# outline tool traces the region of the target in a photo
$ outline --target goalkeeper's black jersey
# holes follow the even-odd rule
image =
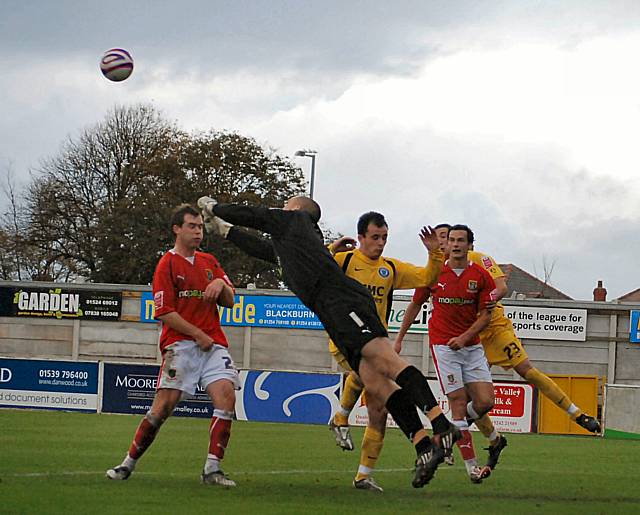
[[[369,291],[359,283],[344,274],[324,244],[321,231],[309,214],[303,211],[287,211],[279,209],[231,204],[217,204],[213,209],[214,214],[233,224],[257,229],[271,235],[273,248],[283,273],[283,280],[305,305],[314,310],[316,298],[324,285],[340,285],[363,292],[369,297]],[[254,246],[255,251],[251,253],[269,261],[274,257],[267,241],[264,247]]]

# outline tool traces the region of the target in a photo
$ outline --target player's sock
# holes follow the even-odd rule
[[[445,431],[450,427],[450,423],[442,413],[425,377],[416,367],[410,365],[401,371],[394,381],[406,391],[409,397],[417,407],[427,415],[430,420],[435,433],[441,433]]]
[[[413,403],[405,390],[401,388],[393,392],[386,401],[386,407],[396,423],[407,437],[415,444],[414,440],[418,434],[422,432],[426,435],[424,428]],[[427,443],[430,438],[426,437]]]
[[[472,419],[475,420],[480,418],[481,417],[479,413],[477,412],[473,406],[473,401],[469,401],[467,404],[467,408],[466,408],[468,416]]]
[[[360,465],[355,480],[358,481],[369,476],[375,467],[383,446],[384,435],[372,427],[366,427],[362,441],[361,450]]]
[[[210,440],[207,460],[204,469],[205,474],[219,470],[219,462],[223,459],[225,451],[230,438],[230,433],[233,415],[233,412],[215,409],[210,424],[209,432],[210,436]]]
[[[477,467],[475,452],[471,435],[467,422],[464,420],[453,420],[453,424],[456,425],[461,432],[462,438],[456,442],[466,466],[473,461],[473,465]],[[469,467],[466,468],[469,472]]]
[[[581,414],[581,411],[573,404],[571,400],[561,388],[550,378],[533,366],[525,375],[525,379],[534,385],[548,398],[557,405],[563,409],[574,419]]]
[[[340,407],[334,417],[334,421],[335,425],[342,426],[348,425],[348,417],[355,405],[363,389],[363,385],[354,373],[350,373],[346,379],[340,400]]]
[[[147,413],[137,428],[133,441],[129,449],[128,456],[134,460],[138,460],[153,442],[164,420],[151,414],[149,411]]]
[[[120,466],[122,466],[126,468],[131,471],[133,471],[134,470],[138,460],[133,458],[127,453],[127,454]]]
[[[474,420],[474,422],[480,431],[490,442],[494,442],[498,438],[499,434],[496,429],[491,419],[488,414],[484,414],[483,416]],[[469,409],[466,410],[470,416]]]
[[[337,426],[345,426],[349,425],[348,420],[349,415],[350,411],[345,409],[340,406],[336,412],[333,419],[333,423]]]
[[[475,457],[473,458],[468,460],[464,460],[465,467],[468,474],[470,476],[474,468],[478,467],[477,459]]]

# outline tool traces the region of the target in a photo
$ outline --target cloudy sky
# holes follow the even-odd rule
[[[602,278],[612,300],[640,286],[640,1],[548,1],[318,0],[138,1],[130,2],[3,0],[0,6],[0,178],[5,182],[8,169],[23,184],[42,159],[57,154],[63,141],[102,119],[114,104],[150,102],[185,129],[230,129],[248,135],[290,157],[300,148],[317,150],[315,196],[323,207],[326,226],[353,235],[357,216],[368,209],[384,212],[391,227],[387,255],[419,263],[425,256],[415,235],[424,223],[468,223],[476,233],[478,249],[540,277],[552,265],[551,284],[576,299],[590,299],[597,280]],[[97,64],[103,51],[114,46],[129,49],[135,60],[134,74],[124,83],[111,83],[102,77]],[[308,173],[310,158],[295,158]]]

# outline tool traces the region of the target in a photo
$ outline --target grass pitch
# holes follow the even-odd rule
[[[141,417],[0,409],[0,513],[159,513],[276,514],[298,513],[356,514],[399,513],[548,514],[640,513],[640,492],[635,478],[640,447],[637,441],[534,435],[508,435],[509,443],[494,474],[480,485],[470,484],[457,451],[455,467],[441,466],[432,482],[423,489],[411,488],[413,450],[398,430],[389,430],[375,477],[386,491],[382,494],[355,490],[351,485],[360,451],[342,452],[336,447],[327,428],[321,426],[234,422],[231,441],[223,467],[239,486],[229,491],[199,484],[199,475],[206,455],[208,421],[201,419],[170,418],[130,479],[121,483],[104,478],[105,470],[121,462]],[[474,434],[476,448],[483,461],[486,455],[481,435]],[[359,443],[363,429],[353,428],[354,437]]]

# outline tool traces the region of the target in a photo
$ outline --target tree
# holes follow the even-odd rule
[[[192,188],[192,198],[197,198],[205,194],[214,197],[220,202],[244,202],[272,207],[281,207],[288,198],[303,193],[305,184],[301,169],[280,156],[272,149],[264,149],[253,140],[235,133],[223,132],[209,132],[193,136],[183,155],[185,168]],[[208,235],[204,247],[211,249],[217,256],[236,285],[245,287],[249,282],[263,288],[277,288],[280,284],[280,275],[273,265],[250,257],[225,240],[215,235]]]
[[[303,192],[304,181],[301,170],[270,149],[264,150],[252,139],[233,133],[213,131],[190,136],[166,120],[150,105],[137,105],[126,107],[115,107],[102,122],[84,131],[77,140],[69,139],[57,156],[44,162],[39,174],[32,179],[25,196],[26,223],[25,237],[29,243],[54,260],[54,268],[69,278],[82,276],[93,282],[124,283],[149,283],[158,258],[173,245],[173,235],[168,224],[171,210],[180,203],[193,203],[204,194],[217,197],[220,201],[255,202],[271,206],[281,205],[288,197]],[[252,282],[271,287],[278,285],[277,275],[272,266],[246,257],[229,245],[213,237],[206,239],[238,286]]]

